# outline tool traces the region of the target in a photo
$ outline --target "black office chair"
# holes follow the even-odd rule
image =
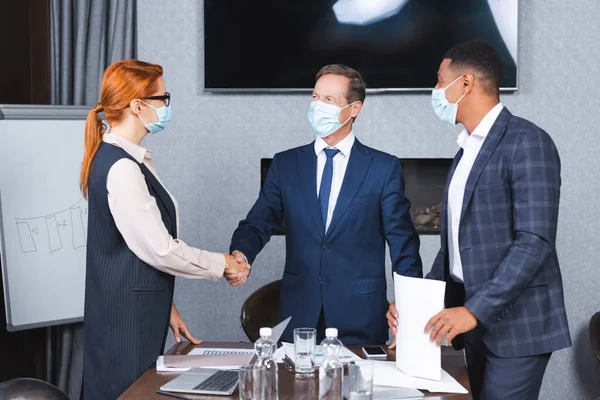
[[[597,359],[600,361],[600,312],[596,312],[591,318],[589,324],[589,333],[591,344],[592,349]]]
[[[32,378],[16,378],[11,380],[0,383],[0,399],[5,400],[69,400],[68,396],[56,387],[44,381]]]
[[[259,337],[259,330],[263,327],[274,327],[279,321],[279,298],[281,286],[281,280],[277,280],[266,285],[258,289],[248,297],[242,306],[240,319],[242,327],[246,335],[251,342],[255,342]]]

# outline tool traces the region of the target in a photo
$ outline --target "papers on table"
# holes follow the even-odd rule
[[[354,361],[362,360],[361,358],[345,347],[344,347],[339,357],[340,361],[344,364]],[[286,356],[293,362],[295,361],[295,351],[293,343],[289,343],[283,342],[282,347],[284,350]],[[316,348],[315,361],[315,365],[318,366],[322,363],[324,356],[321,350],[321,346],[317,345]]]
[[[400,399],[407,400],[420,400],[424,399],[424,394],[420,391],[416,389],[410,388],[391,387],[374,385],[373,390],[373,398],[379,400],[396,400]]]
[[[163,355],[164,360],[163,361],[165,366],[171,368],[205,368],[227,370],[232,369],[236,369],[249,364],[254,356],[253,354],[231,354],[229,355]]]
[[[419,278],[404,277],[395,273],[394,278],[396,307],[399,315],[398,320],[399,326],[396,339],[397,346],[396,355],[396,367],[406,374],[415,377],[436,380],[442,380],[441,355],[441,349],[434,342],[430,342],[429,333],[423,333],[429,319],[444,309],[445,282]]]
[[[243,349],[221,348],[193,348],[187,355],[233,355],[254,354],[256,350],[252,349]]]
[[[189,370],[191,368],[185,368],[169,367],[165,366],[164,361],[164,357],[165,356],[161,355],[157,357],[156,366],[156,371],[159,372],[172,372],[176,373],[185,372]]]
[[[465,394],[469,392],[450,375],[441,368],[441,380],[432,380],[414,377],[408,375],[399,370],[396,366],[394,362],[382,361],[374,361],[374,385],[398,387],[419,389],[439,393],[458,393]]]
[[[224,369],[232,369],[239,368],[239,364],[244,362],[246,358],[251,358],[254,354],[254,349],[216,348],[196,348],[191,350],[188,355],[174,356],[158,356],[156,363],[156,372],[187,372],[192,366],[191,364],[197,365],[206,363],[201,366],[205,368]],[[165,363],[165,357],[170,361]],[[239,356],[247,356],[244,358],[239,358]],[[189,362],[185,360],[189,360],[190,365],[185,365]],[[207,356],[205,357],[197,357],[199,356]]]
[[[405,400],[421,400],[424,398],[424,394],[419,390],[412,388],[406,388],[385,386],[373,385],[373,399],[382,400],[396,400],[400,399]],[[350,379],[346,379],[347,377],[343,379],[343,397],[346,399],[353,399],[350,395]]]
[[[156,363],[156,370],[159,372],[184,372],[188,370],[192,367],[201,367],[219,369],[239,368],[240,363],[246,364],[245,360],[253,357],[255,353],[255,349],[239,348],[206,348],[205,347],[192,349],[186,356],[159,356]],[[272,328],[272,339],[276,342],[278,342],[290,321],[292,317],[289,317]],[[280,348],[276,351],[275,356],[276,362],[283,362],[286,353]]]

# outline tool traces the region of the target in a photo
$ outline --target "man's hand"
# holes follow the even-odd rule
[[[424,332],[427,333],[431,330],[430,337],[430,341],[435,341],[438,347],[442,344],[444,337],[446,337],[446,344],[450,344],[453,339],[458,335],[469,331],[475,328],[478,322],[474,314],[466,307],[458,307],[445,309],[430,319],[425,328]]]
[[[398,324],[398,314],[396,306],[395,301],[390,304],[386,317],[388,322],[388,325],[391,330],[394,337],[393,341],[389,347],[389,349],[394,349],[396,346],[396,339]]]
[[[224,271],[224,275],[227,280],[231,285],[235,286],[239,286],[245,283],[250,272],[250,267],[242,256],[242,261],[238,262],[236,258],[233,256],[225,254],[226,262],[226,266]]]
[[[246,262],[247,264],[247,260],[244,254],[241,252],[237,250],[235,250],[231,253],[238,263]]]
[[[189,331],[185,323],[179,313],[174,303],[172,303],[171,313],[170,318],[170,326],[173,332],[176,342],[181,343],[181,335],[193,344],[197,345],[198,344],[202,343],[202,341],[194,337]]]

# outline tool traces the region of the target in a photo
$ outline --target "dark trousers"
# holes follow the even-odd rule
[[[470,382],[473,400],[538,400],[544,373],[550,357],[551,353],[526,357],[510,358],[499,357],[489,351],[482,338],[483,328],[479,326],[463,335],[468,374]],[[461,303],[464,304],[464,285],[452,282],[452,286],[458,296],[463,296]]]
[[[539,395],[544,373],[550,357],[551,353],[539,355],[515,358],[501,358],[491,353],[485,345],[479,334],[479,330],[477,329],[465,334],[465,351],[469,378],[471,385],[471,389],[474,400],[537,400]]]

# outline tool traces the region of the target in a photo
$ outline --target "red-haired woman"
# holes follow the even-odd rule
[[[88,198],[88,224],[84,327],[84,362],[83,399],[100,400],[115,399],[155,362],[163,349],[170,324],[178,341],[180,334],[195,343],[199,342],[191,336],[173,303],[174,276],[215,280],[224,275],[234,285],[242,284],[247,278],[250,266],[238,263],[230,255],[210,252],[191,247],[178,238],[178,211],[176,201],[159,180],[149,151],[139,145],[148,133],[156,134],[166,127],[170,119],[170,95],[167,91],[160,66],[135,60],[124,60],[111,65],[105,72],[101,86],[100,101],[87,118],[80,184],[82,192]],[[102,110],[108,125],[108,131],[98,115]]]

